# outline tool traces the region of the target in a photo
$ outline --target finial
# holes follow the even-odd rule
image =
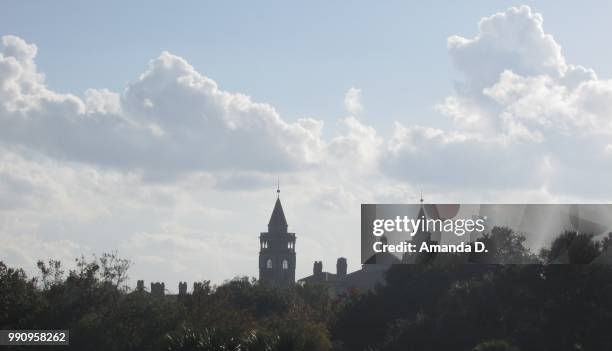
[[[280,181],[278,177],[277,180],[277,196],[280,197]]]
[[[423,196],[423,192],[421,188],[420,203],[423,204],[424,200]]]

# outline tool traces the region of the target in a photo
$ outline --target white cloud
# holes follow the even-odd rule
[[[612,97],[612,81],[593,80],[583,81],[572,90],[548,76],[523,77],[509,71],[504,71],[500,77],[499,81],[491,87],[483,90],[483,94],[491,98],[503,109],[501,113],[504,122],[513,122],[521,125],[528,129],[542,133],[546,130],[554,131],[573,136],[599,134],[608,135],[612,134],[612,108],[608,102]]]
[[[121,114],[120,96],[119,94],[112,92],[107,89],[88,89],[85,93],[85,99],[86,109],[87,113],[92,114]]]
[[[444,131],[433,131],[428,128],[398,127],[390,145],[395,152],[388,162],[390,169],[404,177],[421,172],[403,168],[399,162],[407,165],[420,158],[432,184],[460,185],[465,182],[501,190],[510,187],[537,189],[543,187],[554,193],[588,197],[606,194],[610,187],[607,183],[597,180],[612,177],[612,167],[605,160],[605,149],[612,131],[612,110],[609,103],[612,96],[612,81],[599,79],[593,70],[567,63],[561,51],[561,47],[552,36],[544,31],[542,16],[521,5],[482,19],[478,25],[479,32],[473,39],[455,35],[448,38],[448,51],[455,66],[463,75],[461,81],[456,82],[454,92],[435,108],[450,118],[452,122]],[[448,179],[458,179],[458,183],[439,178],[434,174],[447,174],[449,168],[453,170]],[[544,174],[538,171],[545,164],[551,165]]]
[[[344,105],[347,112],[354,116],[359,115],[363,110],[363,106],[361,102],[361,90],[354,87],[351,87],[346,93],[344,99]]]
[[[464,76],[464,80],[458,83],[456,91],[437,107],[439,111],[451,117],[458,128],[509,139],[522,139],[537,142],[543,141],[549,133],[560,133],[571,136],[591,133],[608,134],[612,132],[609,101],[612,82],[598,79],[594,71],[577,65],[567,64],[561,52],[561,47],[552,36],[544,31],[542,15],[532,12],[528,6],[520,6],[480,20],[478,36],[470,39],[452,35],[448,40],[449,53],[456,67]]]
[[[564,58],[561,53],[561,47],[557,44],[552,35],[545,33],[543,26],[543,19],[540,14],[532,12],[528,6],[510,8],[505,11],[481,19],[478,26],[479,32],[477,36],[471,39],[455,35],[448,38],[448,50],[453,62],[458,69],[463,72],[468,83],[478,88],[486,87],[495,82],[500,73],[507,69],[522,75],[549,75],[558,79],[565,74],[568,68]]]
[[[341,120],[341,124],[344,129],[344,133],[336,136],[329,142],[329,156],[328,161],[336,165],[343,165],[352,170],[358,166],[375,168],[380,154],[383,141],[374,128],[366,125],[361,122],[354,117],[350,116]]]
[[[150,63],[149,69],[127,87],[125,93],[120,96],[107,90],[87,90],[85,102],[73,95],[56,93],[46,87],[43,76],[37,72],[34,62],[36,47],[16,37],[4,36],[3,41],[4,47],[0,55],[0,79],[1,87],[0,136],[4,143],[35,149],[58,158],[131,170],[139,169],[155,173],[178,174],[189,171],[218,169],[283,170],[302,168],[320,161],[324,146],[321,137],[322,122],[312,119],[302,119],[293,123],[285,122],[270,105],[253,102],[248,96],[221,91],[215,82],[199,73],[183,59],[166,52]]]

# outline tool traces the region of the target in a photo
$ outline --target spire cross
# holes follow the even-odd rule
[[[422,205],[424,201],[423,196],[423,192],[421,188],[420,202]]]
[[[277,196],[280,197],[280,181],[278,177],[277,180]]]

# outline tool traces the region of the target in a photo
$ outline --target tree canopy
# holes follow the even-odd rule
[[[599,242],[591,234],[563,232],[538,257],[525,248],[524,237],[507,228],[496,228],[482,238],[498,248],[495,259],[508,264],[487,264],[492,257],[475,259],[465,264],[435,264],[393,265],[386,274],[386,284],[371,291],[356,291],[340,296],[333,295],[324,285],[298,285],[288,288],[275,288],[244,277],[235,278],[220,285],[201,282],[197,290],[190,294],[158,296],[145,290],[132,290],[126,286],[130,261],[119,257],[116,252],[89,259],[80,256],[71,270],[56,260],[38,261],[38,277],[28,277],[22,269],[9,267],[0,261],[0,329],[70,329],[71,348],[82,350],[314,350],[452,350],[483,351],[612,350],[612,335],[608,332],[612,321],[612,267],[602,264],[583,265],[610,248],[611,234]]]

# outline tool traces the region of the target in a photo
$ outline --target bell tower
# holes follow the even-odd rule
[[[295,282],[295,271],[296,261],[295,244],[296,238],[295,233],[289,233],[287,223],[280,199],[280,190],[277,186],[277,199],[273,209],[271,217],[268,224],[268,231],[260,233],[259,272],[259,280],[261,283],[281,286],[292,286]]]

